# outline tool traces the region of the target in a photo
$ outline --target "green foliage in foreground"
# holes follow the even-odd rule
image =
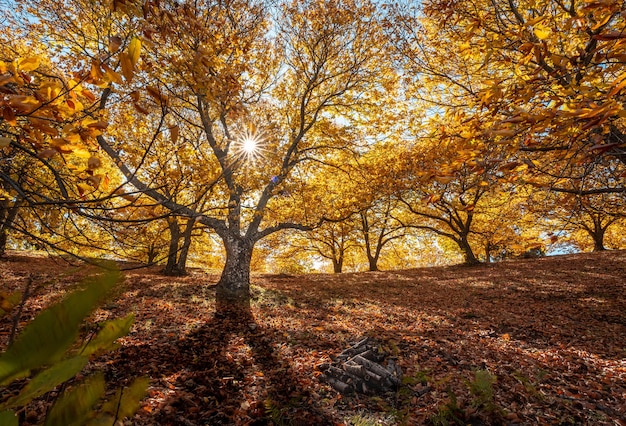
[[[79,342],[79,329],[82,322],[103,300],[119,279],[118,271],[110,271],[97,278],[85,282],[84,288],[73,292],[63,300],[40,313],[9,346],[0,357],[0,385],[6,386],[20,379],[29,377],[17,395],[0,402],[0,426],[18,426],[18,418],[15,413],[34,399],[65,384],[79,373],[88,362],[90,356],[114,349],[116,339],[128,333],[133,321],[133,315],[101,323],[97,334],[84,343]],[[82,382],[68,387],[48,411],[44,424],[48,426],[93,425],[112,425],[118,420],[133,414],[138,407],[148,385],[148,378],[138,378],[127,388],[118,390],[113,397],[103,402],[99,409],[95,409],[105,396],[105,383],[102,373],[88,377]],[[8,302],[2,307],[5,315],[11,307]]]

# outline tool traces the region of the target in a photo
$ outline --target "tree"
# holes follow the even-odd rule
[[[571,177],[568,165],[574,163],[593,165],[597,157],[613,158],[624,164],[623,109],[626,83],[623,70],[623,58],[626,41],[623,35],[625,22],[620,2],[503,1],[491,2],[480,1],[454,2],[436,0],[425,4],[421,18],[422,27],[428,31],[421,46],[426,46],[429,54],[444,41],[449,44],[446,52],[457,50],[471,66],[467,68],[472,75],[472,82],[463,86],[475,96],[468,108],[474,115],[487,109],[493,117],[483,125],[483,132],[511,149],[533,154],[535,167],[544,174],[565,179]],[[456,77],[459,66],[450,73],[433,61],[429,61],[431,75],[437,75],[440,81],[447,80],[458,87],[463,81]],[[588,189],[586,193],[609,192],[624,192],[623,178],[609,187]],[[553,186],[552,190],[571,192],[571,188]],[[438,32],[435,39],[432,29]]]
[[[398,199],[395,190],[400,189],[396,185],[394,173],[389,173],[391,164],[396,160],[397,145],[383,140],[369,147],[367,152],[358,157],[357,163],[358,178],[356,184],[349,190],[356,195],[357,200],[355,209],[359,217],[358,226],[360,234],[360,243],[366,256],[369,271],[378,271],[380,258],[386,246],[395,241],[404,237],[406,229],[394,216],[401,207],[401,203]]]
[[[271,209],[271,202],[294,175],[294,171],[303,164],[321,159],[330,151],[340,148],[345,143],[324,133],[339,127],[335,118],[373,100],[382,67],[378,53],[383,42],[374,14],[374,7],[365,3],[337,4],[333,2],[295,3],[282,6],[284,23],[268,33],[269,17],[263,8],[239,0],[200,8],[172,3],[164,6],[159,15],[151,18],[161,32],[153,35],[156,48],[148,51],[146,59],[154,65],[146,78],[153,77],[163,100],[171,114],[202,135],[197,149],[209,154],[207,168],[219,170],[216,196],[209,211],[198,211],[175,202],[165,194],[142,181],[139,174],[124,166],[124,158],[103,136],[98,139],[101,149],[122,165],[121,170],[131,184],[166,208],[192,218],[214,230],[223,241],[226,251],[226,262],[217,288],[218,302],[248,303],[249,295],[249,272],[253,247],[261,239],[284,228],[307,229],[310,224],[285,221]],[[255,154],[262,155],[263,168],[251,161]],[[247,155],[242,148],[255,143],[260,145]],[[268,52],[275,52],[275,57],[268,57]]]
[[[507,258],[523,256],[527,253],[535,251],[545,252],[553,234],[551,229],[546,230],[547,225],[543,215],[530,205],[533,188],[521,185],[506,185],[501,184],[500,188],[490,194],[484,201],[474,220],[474,228],[471,243],[476,247],[482,247],[482,256],[478,257],[487,262],[502,260]]]
[[[605,236],[611,227],[617,228],[624,218],[623,197],[619,194],[599,194],[583,196],[565,193],[557,193],[551,197],[552,206],[549,212],[545,213],[563,234],[569,235],[565,239],[574,241],[576,245],[584,249],[589,245],[584,242],[585,237],[590,238],[593,251],[606,251]],[[587,235],[581,237],[580,231]]]
[[[217,287],[218,306],[231,302],[248,304],[250,261],[255,243],[273,233],[286,229],[306,229],[321,220],[294,222],[270,207],[275,198],[290,181],[296,180],[295,171],[309,162],[323,160],[333,150],[345,148],[345,142],[335,136],[366,107],[374,107],[383,88],[386,64],[381,58],[385,41],[375,17],[375,7],[366,2],[297,2],[271,6],[282,15],[280,24],[263,4],[237,0],[192,5],[173,2],[147,2],[142,9],[132,3],[116,2],[109,9],[78,0],[71,7],[41,0],[29,12],[37,19],[28,21],[30,35],[45,34],[60,47],[49,52],[66,69],[85,67],[77,83],[59,84],[59,92],[86,97],[81,112],[86,119],[64,137],[95,139],[98,149],[109,157],[125,180],[107,194],[99,192],[103,176],[88,168],[74,191],[69,191],[64,166],[50,164],[51,177],[57,180],[58,192],[47,196],[47,201],[63,200],[64,205],[77,202],[79,213],[96,218],[105,210],[115,208],[112,200],[136,191],[176,216],[186,217],[213,230],[223,241],[226,253],[225,267]],[[167,141],[200,159],[209,179],[186,159],[173,166]],[[67,148],[65,141],[57,146],[43,136],[41,146],[52,156]],[[91,144],[86,151],[95,167]],[[205,191],[200,198],[189,195],[194,191]],[[25,195],[33,199],[41,195],[34,191]],[[32,150],[31,158],[42,157]],[[177,195],[177,186],[186,193]],[[72,22],[85,23],[82,28]]]

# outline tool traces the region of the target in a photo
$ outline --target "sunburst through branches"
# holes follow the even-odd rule
[[[242,132],[234,142],[233,148],[233,152],[236,162],[254,163],[264,157],[266,151],[264,147],[265,140],[262,134],[255,128],[251,127]]]

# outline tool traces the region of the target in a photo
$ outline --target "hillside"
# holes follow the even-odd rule
[[[89,370],[103,369],[110,384],[127,384],[132,377],[147,375],[152,379],[149,394],[130,425],[271,424],[454,424],[493,424],[626,425],[626,250],[502,262],[470,268],[461,266],[335,275],[258,275],[253,278],[255,322],[239,324],[213,318],[215,276],[196,271],[183,278],[160,277],[157,268],[128,270],[118,296],[96,312],[94,320],[119,317],[134,310],[136,323],[118,351],[91,362]],[[364,335],[376,338],[384,349],[395,354],[404,373],[406,385],[398,394],[379,397],[343,397],[319,380],[318,366]],[[95,268],[68,264],[63,260],[14,254],[0,262],[0,277],[4,291],[22,288],[31,276],[35,285],[21,316],[22,324],[51,301],[61,296],[77,279]],[[25,424],[33,424],[43,415],[47,400],[45,396],[27,408]],[[0,336],[3,348],[11,329],[12,317],[0,320]],[[0,391],[4,399],[11,389]]]

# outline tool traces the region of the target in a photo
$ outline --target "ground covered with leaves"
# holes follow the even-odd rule
[[[214,319],[214,286],[218,276],[195,271],[182,278],[163,277],[157,268],[128,270],[116,294],[94,314],[94,321],[116,318],[133,311],[137,318],[130,334],[122,340],[120,349],[92,361],[88,370],[103,370],[111,387],[127,384],[136,376],[149,376],[151,385],[138,413],[125,424],[142,425],[298,424],[307,425],[444,424],[626,425],[626,251],[616,251],[511,261],[475,267],[459,266],[334,275],[254,275],[252,319]],[[395,393],[376,396],[342,396],[320,380],[319,366],[365,335],[377,339],[382,349],[395,357],[404,374],[404,385]],[[62,259],[14,254],[0,262],[0,275],[3,291],[28,288],[30,295],[19,315],[19,328],[44,307],[71,290],[80,277],[94,271],[93,267],[70,265]],[[38,422],[55,393],[51,393],[30,404],[23,416],[25,425]],[[9,315],[0,322],[0,343],[5,347],[15,319]]]

